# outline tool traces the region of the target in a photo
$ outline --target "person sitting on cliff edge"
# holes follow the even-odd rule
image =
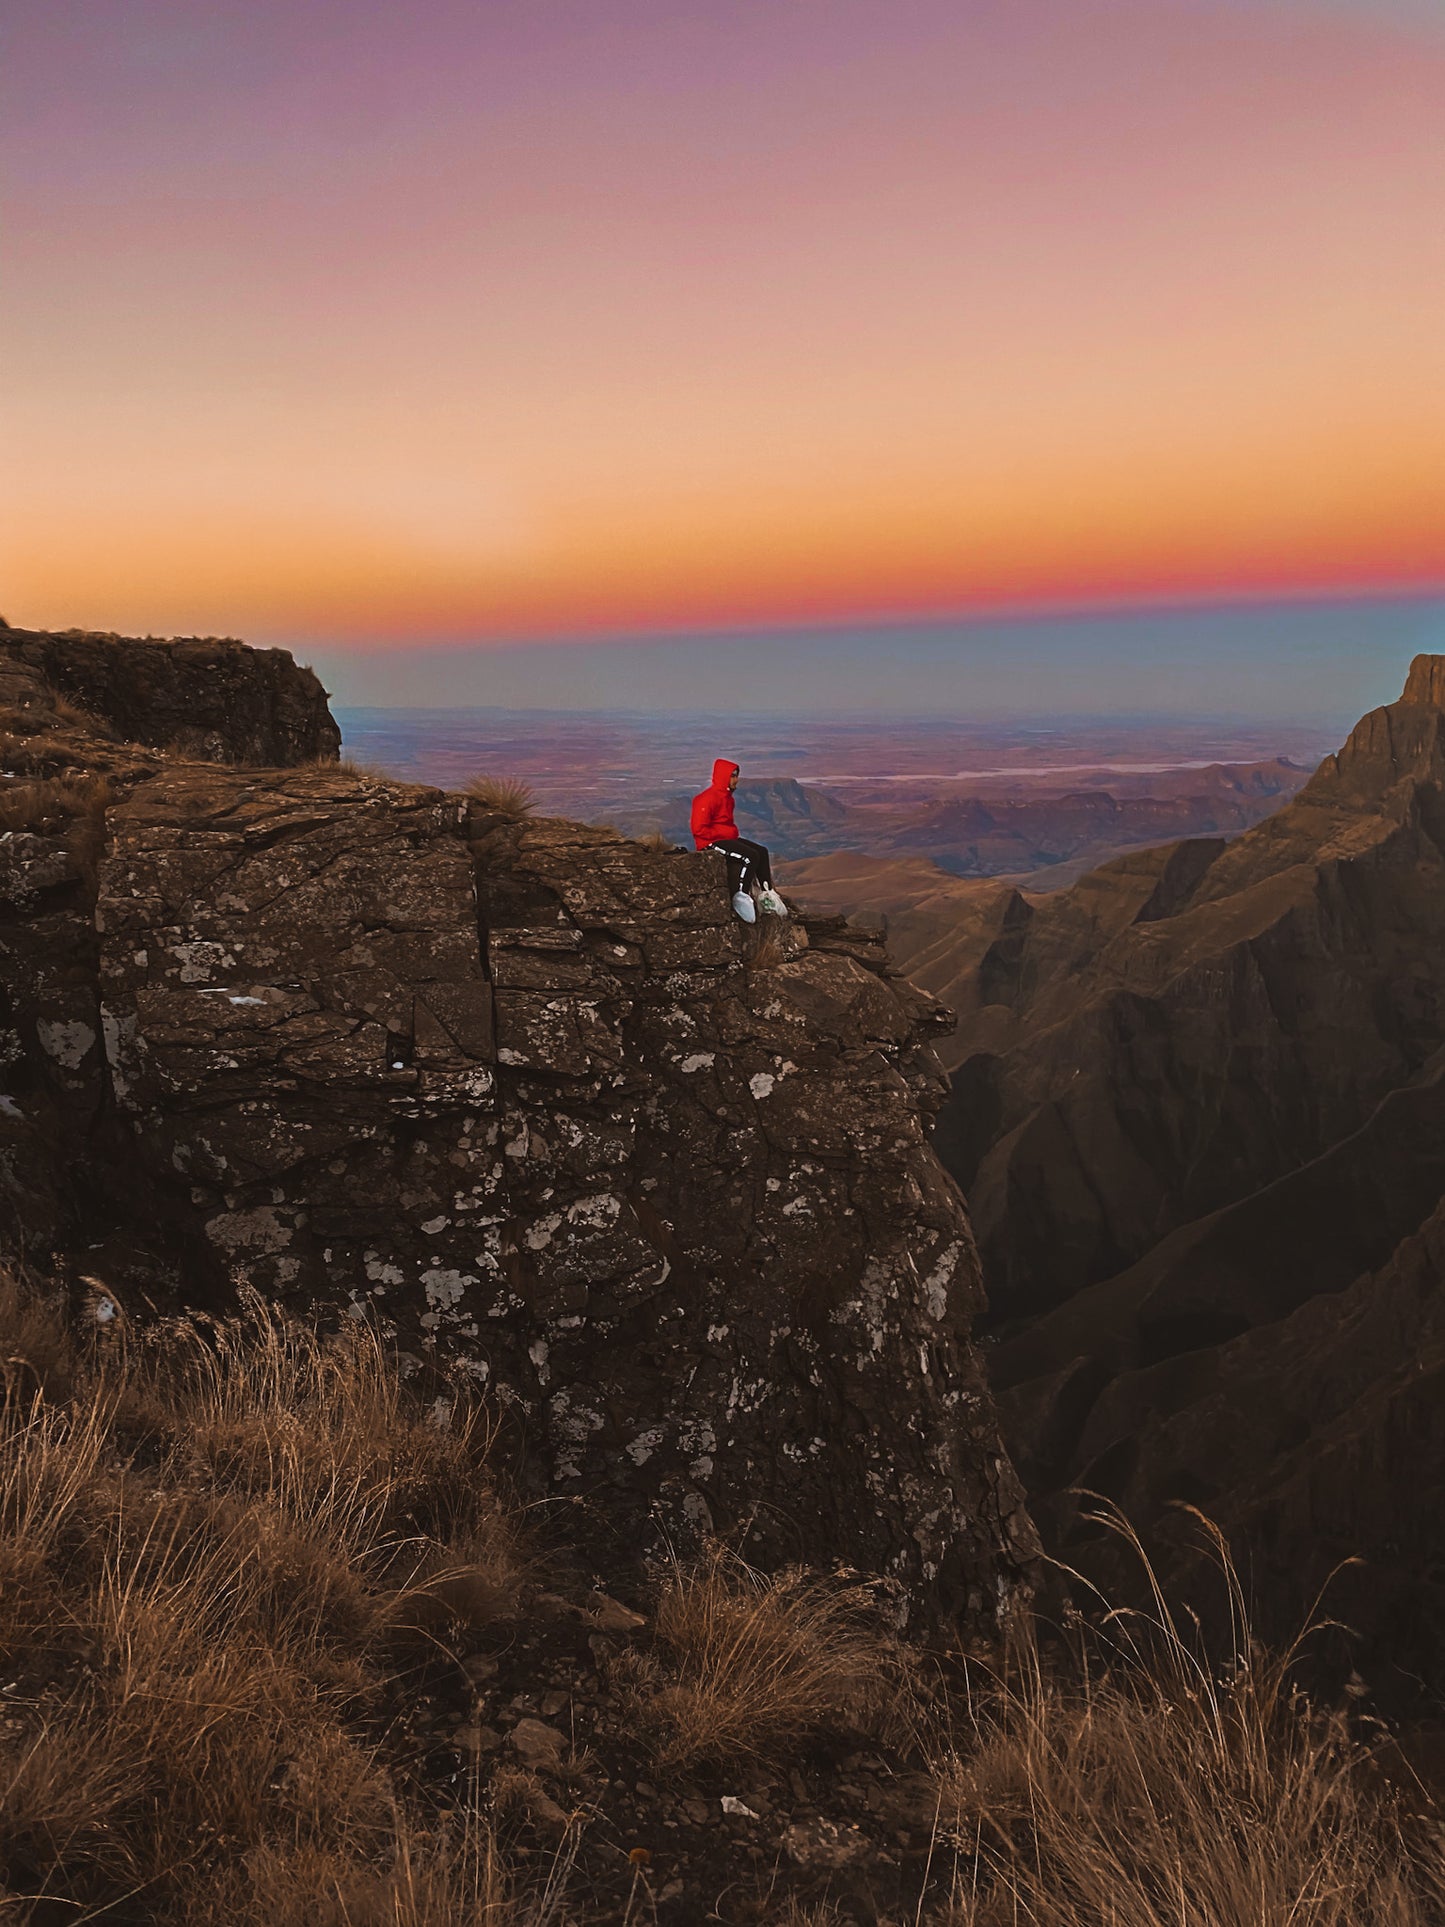
[[[711,785],[692,799],[691,828],[697,850],[719,849],[726,854],[729,889],[734,911],[744,922],[755,923],[758,908],[771,915],[787,916],[786,906],[773,888],[769,852],[763,845],[739,835],[734,818],[733,796],[739,779],[739,765],[721,757],[714,762]],[[749,888],[755,879],[760,887],[756,908]]]

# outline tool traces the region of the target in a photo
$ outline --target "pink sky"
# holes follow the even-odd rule
[[[1445,24],[1437,6],[1321,0],[722,0],[694,7],[661,0],[375,0],[16,0],[10,14],[0,104],[5,274],[0,562],[11,621],[208,632],[355,646],[1215,593],[1439,584],[1445,574]]]

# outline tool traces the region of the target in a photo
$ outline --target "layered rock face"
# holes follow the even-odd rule
[[[1337,1558],[1360,1553],[1373,1563],[1353,1602],[1376,1650],[1418,1673],[1445,1679],[1445,1500],[1438,1420],[1431,1416],[1440,1312],[1438,1209],[1445,1173],[1445,658],[1417,660],[1401,702],[1369,714],[1290,806],[1234,842],[1192,841],[1109,864],[1055,899],[1015,905],[980,958],[939,1146],[965,1184],[981,1242],[998,1335],[990,1360],[1009,1436],[1049,1533],[1071,1559],[1108,1563],[1066,1493],[1079,1484],[1117,1500],[1146,1528],[1182,1499],[1236,1529],[1282,1620],[1305,1609]],[[1407,1651],[1396,1635],[1406,1618],[1416,1627]]]
[[[83,949],[64,1019],[31,1015],[15,1036],[14,1128],[52,1172],[52,1243],[147,1249],[193,1303],[246,1282],[292,1303],[374,1316],[414,1358],[460,1361],[516,1421],[536,1490],[578,1501],[600,1556],[637,1558],[678,1535],[746,1525],[757,1556],[843,1562],[894,1575],[913,1608],[993,1623],[1024,1584],[1035,1545],[969,1334],[980,1304],[978,1263],[960,1196],[927,1147],[926,1124],[945,1087],[929,1042],[948,1015],[891,973],[878,935],[831,918],[747,932],[731,916],[719,858],[661,853],[573,823],[513,820],[456,796],[320,769],[215,769],[169,758],[107,809],[98,866]],[[71,1025],[47,1053],[38,1023]]]
[[[337,758],[341,739],[319,680],[282,649],[253,650],[233,640],[189,638],[163,641],[73,632],[57,634],[0,627],[0,706],[53,714],[57,699],[78,706],[125,743],[165,749],[209,761],[280,765]]]

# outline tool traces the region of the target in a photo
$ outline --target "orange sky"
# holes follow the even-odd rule
[[[4,253],[0,606],[11,620],[362,646],[1229,591],[1429,584],[1445,580],[1445,39],[1437,8],[1346,0],[767,0],[680,10],[665,0],[422,1],[406,11],[377,0],[21,0],[0,100]]]

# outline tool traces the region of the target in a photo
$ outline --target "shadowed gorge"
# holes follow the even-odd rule
[[[1400,701],[1369,713],[1290,804],[1234,840],[1189,841],[1121,859],[1044,900],[995,894],[955,965],[963,992],[952,1089],[936,1142],[969,1197],[991,1302],[990,1368],[1014,1451],[1052,1547],[1102,1575],[1113,1569],[1067,1492],[1080,1484],[1117,1501],[1140,1527],[1169,1533],[1172,1501],[1201,1506],[1247,1547],[1259,1598],[1284,1621],[1305,1610],[1336,1562],[1359,1554],[1367,1565],[1342,1575],[1330,1603],[1366,1637],[1362,1664],[1400,1691],[1445,1680],[1445,1597],[1442,1586],[1438,1200],[1445,1189],[1445,1128],[1440,1070],[1445,1018],[1445,658],[1418,658]]]

